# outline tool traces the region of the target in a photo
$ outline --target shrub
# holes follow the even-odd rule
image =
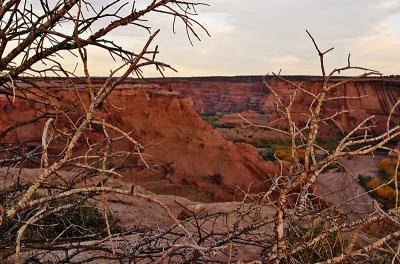
[[[382,185],[383,184],[385,183],[381,180],[376,178],[374,178],[370,179],[367,183],[367,188],[370,190],[375,189]]]
[[[316,263],[328,259],[332,256],[338,255],[341,253],[346,242],[341,233],[332,233],[325,238],[317,242],[312,248],[305,250],[300,253],[294,255],[295,263]],[[298,231],[297,235],[303,239],[311,239],[320,235],[324,231],[320,228],[307,228],[306,227]],[[299,237],[289,238],[289,244],[292,240],[296,241]],[[340,263],[348,264],[353,262],[344,261]]]
[[[318,137],[317,140],[317,144],[325,149],[330,150],[335,150],[338,144],[339,138],[332,138],[334,139],[328,138],[324,138]]]
[[[249,143],[256,147],[257,148],[271,148],[272,146],[272,142],[270,140],[262,138],[256,138],[252,139]]]
[[[282,160],[291,161],[292,157],[292,153],[290,148],[288,147],[279,147],[275,149],[275,154],[278,158]],[[297,149],[298,158],[300,162],[304,162],[305,156],[305,150],[303,149]]]
[[[389,159],[385,159],[381,161],[378,166],[378,169],[382,176],[389,179],[393,178],[395,174],[396,166],[397,161]]]
[[[373,194],[384,206],[384,208],[388,209],[393,207],[393,203],[395,202],[396,194],[396,190],[390,186],[389,185],[385,185],[387,182],[383,180],[375,178],[371,178],[366,182],[366,186],[369,190],[373,190],[376,189]]]
[[[305,149],[297,149],[297,151],[298,157],[301,162],[304,162],[305,158]]]
[[[387,185],[384,186],[376,190],[377,196],[383,199],[393,201],[395,200],[396,194],[395,189]]]
[[[368,189],[367,183],[373,178],[369,176],[359,175],[358,178],[360,185],[367,189]]]
[[[275,150],[275,154],[280,160],[291,161],[292,156],[291,154],[291,150],[289,148],[285,147],[280,147],[276,149]]]
[[[200,113],[199,115],[203,117],[214,116],[218,115],[217,114],[217,112],[215,111],[208,111],[206,112]]]
[[[231,123],[227,123],[221,124],[216,123],[212,125],[216,128],[225,128],[230,129],[235,128],[235,125]]]
[[[234,143],[247,143],[246,140],[245,140],[241,138],[235,138],[231,141]]]
[[[275,155],[273,154],[275,154],[273,149],[269,148],[265,149],[261,154],[261,156],[262,156],[264,160],[268,160],[272,161],[276,160]]]
[[[99,234],[105,232],[106,225],[103,214],[96,208],[84,205],[67,211],[63,213],[48,215],[37,223],[39,225],[34,225],[28,228],[26,233],[26,237],[33,240],[40,239],[52,239],[58,236],[62,238],[73,237],[93,234],[97,233]],[[116,227],[113,223],[112,227]]]

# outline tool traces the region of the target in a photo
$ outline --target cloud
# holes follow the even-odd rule
[[[380,71],[384,74],[400,74],[400,39],[394,30],[390,27],[383,27],[378,30],[373,34],[366,38],[361,41],[356,41],[352,44],[352,48],[356,53],[358,57],[357,62],[358,64],[362,64]]]
[[[310,67],[309,63],[306,59],[293,55],[282,55],[280,56],[273,56],[269,58],[265,58],[265,61],[267,65],[271,68],[275,68],[274,71],[276,72],[279,70],[283,70],[283,74],[291,73],[295,72],[298,74],[305,74]]]
[[[209,8],[212,12],[205,10],[206,20],[210,21],[210,17],[217,16],[213,21],[220,19],[220,13],[224,15],[231,28],[222,34],[214,36],[210,39],[206,39],[205,43],[185,54],[182,49],[181,57],[173,57],[181,65],[185,65],[185,60],[190,64],[191,74],[198,68],[199,74],[213,75],[217,72],[227,75],[254,74],[262,74],[280,69],[289,74],[320,74],[319,63],[312,43],[305,33],[305,29],[310,29],[322,49],[327,49],[335,45],[335,50],[327,56],[327,66],[330,68],[345,65],[348,52],[352,54],[355,62],[361,65],[371,65],[385,72],[392,73],[399,71],[398,60],[393,57],[393,53],[400,54],[397,47],[400,37],[396,32],[395,27],[400,28],[400,19],[392,21],[400,13],[400,5],[397,1],[377,0],[306,0],[302,1],[288,0],[254,0],[250,1],[234,0],[214,0]],[[177,75],[186,75],[184,70]],[[193,65],[193,58],[198,62]]]
[[[204,25],[212,36],[215,36],[224,34],[228,34],[232,33],[236,30],[236,26],[231,23],[231,18],[229,14],[225,12],[214,12],[210,13],[206,13],[200,17],[203,25]]]
[[[392,0],[278,0],[204,0],[211,6],[198,8],[200,15],[196,18],[208,28],[213,37],[209,38],[204,34],[200,34],[202,41],[194,43],[193,48],[187,39],[184,26],[178,24],[176,34],[172,34],[172,18],[158,15],[148,17],[152,28],[161,28],[162,30],[156,41],[160,48],[159,59],[175,65],[179,72],[168,74],[172,76],[263,74],[281,69],[288,74],[319,74],[319,61],[313,46],[304,29],[310,30],[323,50],[334,46],[335,50],[327,56],[327,67],[341,66],[346,63],[347,54],[351,52],[354,63],[372,67],[387,73],[400,73],[400,31],[400,2]],[[145,31],[125,27],[116,33],[112,39],[131,49],[138,49],[147,35]],[[110,65],[106,63],[107,57],[100,55],[93,55],[100,58],[103,63],[94,65],[94,73],[108,75]]]

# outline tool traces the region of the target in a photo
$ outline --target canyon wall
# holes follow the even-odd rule
[[[295,89],[293,85],[281,80],[259,76],[241,76],[237,77],[203,77],[181,78],[152,78],[139,80],[130,78],[117,89],[146,89],[163,90],[167,93],[178,94],[188,97],[193,110],[199,113],[211,113],[215,112],[228,113],[236,113],[250,110],[261,113],[267,116],[271,116],[270,121],[276,116],[276,99],[262,81],[267,80],[286,105]],[[393,106],[400,96],[400,77],[383,77],[381,78],[365,78],[339,86],[330,93],[327,98],[338,97],[354,97],[354,99],[345,99],[328,101],[324,105],[323,112],[327,115],[341,111],[346,111],[346,113],[337,117],[336,121],[347,131],[353,128],[365,118],[374,115],[374,131],[381,132],[386,129],[387,118]],[[292,112],[297,122],[306,122],[304,113],[308,113],[313,97],[301,91],[297,95]],[[286,76],[285,78],[296,85],[300,85],[306,90],[315,93],[321,89],[322,81],[320,77],[306,76]],[[56,78],[45,80],[41,79],[37,80],[41,86],[47,89],[52,89],[65,86],[65,80]],[[73,79],[73,88],[79,90],[86,90],[85,79]],[[396,108],[392,115],[391,125],[398,124],[400,120],[400,107]],[[105,78],[94,78],[94,86],[101,86],[104,82]],[[346,77],[335,77],[330,84],[334,84],[347,79]],[[276,125],[285,126],[282,121]]]
[[[263,82],[264,80],[268,81],[275,90],[280,94],[287,96],[293,92],[294,87],[283,81],[271,77],[253,76],[239,76],[237,77],[215,77],[161,78],[151,78],[141,81],[129,80],[124,84],[145,85],[150,85],[156,88],[160,88],[171,91],[175,91],[192,99],[194,110],[198,112],[238,112],[249,109],[254,110],[268,111],[271,110],[265,103],[269,97],[270,93]],[[380,78],[365,78],[346,84],[335,90],[335,94],[368,96],[360,99],[360,105],[371,113],[377,113],[388,112],[390,107],[400,94],[400,78],[394,77],[384,77]],[[322,85],[322,78],[313,76],[283,76],[288,80],[296,84],[302,84],[302,87],[307,90],[315,90]],[[332,84],[345,80],[347,77],[338,77],[332,79]],[[349,102],[348,106],[354,104]]]
[[[197,195],[196,199],[219,201],[231,200],[243,194],[236,187],[253,192],[259,192],[266,189],[270,183],[270,179],[274,179],[281,169],[279,162],[264,161],[258,154],[256,149],[250,145],[227,141],[223,136],[210,125],[202,120],[193,110],[188,97],[171,93],[146,89],[134,89],[121,87],[112,92],[97,113],[95,119],[99,121],[104,121],[128,132],[133,132],[132,137],[146,147],[142,154],[150,168],[146,167],[143,161],[137,154],[133,154],[128,161],[122,161],[129,166],[130,170],[123,172],[125,181],[138,185],[148,181],[158,182],[160,188],[165,185],[165,181],[176,186],[183,186],[205,196]],[[39,83],[41,86],[51,90],[53,94],[69,100],[76,104],[66,115],[60,114],[54,117],[54,125],[68,134],[72,127],[79,123],[85,112],[84,103],[88,108],[88,93],[75,84],[74,89],[65,88],[67,84],[55,81]],[[10,101],[4,96],[0,96],[0,131],[17,122],[28,120],[37,115],[37,111],[33,110],[29,102],[17,98],[14,102]],[[28,151],[36,147],[40,147],[45,119],[41,119],[33,123],[17,128],[0,143],[21,143],[26,145]],[[88,143],[92,146],[101,145],[105,142],[103,131],[101,127],[92,126],[85,133],[78,145],[74,150],[75,156],[84,155],[88,153],[96,153],[94,149],[88,147]],[[65,140],[58,139],[50,144],[48,148],[52,159],[57,160],[58,154],[62,152],[65,146]],[[115,141],[111,147],[114,151],[136,152],[134,145],[126,141]],[[108,133],[113,137],[119,137],[118,133],[114,133],[111,129]],[[115,159],[114,164],[121,162]]]
[[[162,175],[162,179],[177,185],[190,186],[209,193],[213,200],[230,200],[235,194],[236,186],[246,189],[250,184],[255,192],[266,189],[269,180],[279,173],[279,164],[263,161],[254,147],[246,144],[237,144],[227,141],[210,125],[204,122],[196,113],[219,112],[230,113],[251,110],[261,112],[273,118],[276,113],[275,98],[264,85],[262,77],[254,77],[224,77],[149,79],[139,81],[130,79],[117,88],[108,98],[98,116],[98,121],[103,119],[128,131],[134,131],[135,138],[147,146],[145,153],[150,163],[157,167],[157,175]],[[322,112],[333,113],[344,110],[349,111],[337,121],[346,129],[351,129],[364,118],[370,115],[376,115],[374,130],[382,131],[386,129],[386,120],[393,105],[400,96],[400,78],[369,78],[343,85],[331,93],[327,97],[358,97],[354,99],[327,101]],[[70,122],[78,122],[84,112],[81,103],[87,103],[87,91],[84,79],[76,79],[72,82],[61,79],[36,79],[37,84],[45,90],[49,90],[54,94],[68,99],[77,104],[77,108],[72,110],[72,119],[68,120],[61,115],[54,118],[60,127],[68,129]],[[30,102],[17,99],[14,103],[10,98],[0,96],[0,132],[13,124],[32,118],[39,113],[31,108]],[[2,143],[9,142],[17,142],[27,144],[30,149],[40,144],[44,123],[43,119],[17,129],[4,138]],[[309,106],[313,99],[308,93],[300,92],[295,102],[293,113],[298,122],[304,121]],[[321,88],[321,79],[314,77],[300,77],[287,77],[313,94]],[[269,80],[279,96],[286,102],[294,92],[294,87],[280,80]],[[138,170],[126,175],[126,179],[135,182],[140,181],[149,176],[149,170]],[[400,111],[399,107],[393,112],[392,125],[400,123]],[[96,140],[102,134],[92,130],[87,138]],[[104,84],[104,78],[95,78],[94,87]],[[63,150],[61,145],[49,147],[56,154]],[[81,142],[81,152],[85,152],[86,139]],[[133,146],[123,145],[117,146],[123,149]],[[343,80],[335,79],[333,83]]]
[[[252,110],[270,114],[276,112],[275,99],[262,81],[268,81],[272,87],[284,101],[288,101],[295,88],[288,83],[271,77],[253,76],[239,76],[237,77],[202,77],[168,78],[150,78],[141,80],[129,79],[119,86],[119,89],[144,88],[160,89],[188,97],[194,110],[199,113],[215,112],[230,113]],[[339,107],[351,110],[362,111],[371,115],[388,115],[391,108],[400,96],[400,77],[379,77],[375,78],[365,78],[342,85],[328,95],[334,97],[340,96],[361,97],[357,99],[334,101],[326,104],[326,108],[335,108]],[[314,93],[322,87],[322,78],[313,76],[283,76],[289,81],[305,89]],[[55,78],[54,79],[40,80],[41,85],[49,89],[66,86],[64,80]],[[299,93],[295,106],[301,112],[304,107],[308,108],[308,104],[312,98],[303,93]],[[85,79],[74,79],[74,88],[85,89]],[[104,82],[105,78],[94,78],[94,86],[101,86]],[[345,77],[332,78],[331,84],[337,83],[346,79]],[[393,112],[396,116],[400,115],[400,106]]]
[[[170,91],[173,91],[189,97],[194,110],[200,113],[208,113],[215,112],[230,113],[251,110],[270,115],[276,114],[276,99],[262,81],[267,80],[270,85],[283,100],[287,104],[291,95],[294,93],[295,87],[287,82],[270,77],[266,78],[259,76],[243,77],[214,77],[192,78],[150,79],[145,80],[143,84]],[[326,101],[323,111],[328,115],[339,111],[348,111],[337,120],[345,130],[351,129],[365,118],[374,114],[376,124],[374,130],[381,133],[386,127],[386,121],[393,106],[400,97],[400,78],[394,77],[383,77],[381,78],[365,78],[338,86],[328,94],[328,98],[339,97],[349,97],[353,99],[345,99]],[[323,83],[321,78],[309,76],[286,76],[287,80],[315,94],[321,89]],[[299,121],[304,121],[304,114],[309,112],[308,108],[314,98],[307,93],[299,92],[292,111]],[[392,124],[397,124],[400,120],[400,107],[397,107],[392,115]],[[330,84],[336,84],[347,79],[343,78],[333,78]]]

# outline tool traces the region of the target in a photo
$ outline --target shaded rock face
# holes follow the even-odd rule
[[[273,94],[265,87],[262,77],[254,76],[247,77],[215,77],[193,78],[150,79],[147,83],[166,90],[177,92],[190,98],[194,110],[200,113],[215,112],[231,113],[251,110],[261,112],[268,115],[276,115],[276,100]],[[338,121],[345,130],[351,129],[368,116],[375,115],[376,126],[374,131],[381,132],[386,128],[386,121],[391,109],[400,97],[400,78],[366,78],[343,85],[331,92],[328,97],[360,97],[356,99],[344,99],[325,102],[323,110],[326,114],[344,110],[350,111],[342,116]],[[300,91],[294,104],[293,113],[298,122],[304,121],[304,113],[308,113],[308,108],[314,97]],[[321,89],[322,81],[319,77],[295,76],[289,76],[288,79],[295,84],[301,84],[304,89],[315,93]],[[287,103],[295,88],[291,85],[281,80],[273,79],[270,83],[280,97]],[[392,124],[397,124],[400,120],[400,106],[393,113]],[[344,78],[335,78],[331,83],[337,83],[344,80]]]
[[[377,79],[366,79],[359,81],[350,83],[343,85],[329,93],[326,98],[333,98],[346,97],[352,99],[342,99],[327,101],[323,104],[322,113],[325,117],[343,111],[347,112],[337,117],[336,120],[345,131],[350,131],[366,118],[371,116],[375,116],[374,120],[375,124],[372,130],[377,133],[381,133],[385,131],[387,126],[387,119],[392,109],[396,102],[400,97],[400,82],[396,80],[391,80],[385,81]],[[309,113],[309,106],[313,102],[313,97],[301,91],[297,96],[297,100],[295,100],[292,112],[296,123],[306,122],[306,118],[303,113]],[[275,81],[271,86],[277,87],[275,90],[287,103],[294,90],[290,87],[280,81]],[[274,96],[271,94],[264,98],[264,102],[260,104],[260,110],[267,113],[275,113]],[[317,80],[312,81],[304,81],[302,86],[312,93],[316,94],[321,88],[321,82]],[[400,108],[398,107],[392,112],[391,126],[399,123],[400,119]],[[296,84],[301,84],[298,80]]]
[[[281,171],[279,164],[263,160],[258,154],[254,147],[246,144],[237,144],[227,141],[210,125],[204,122],[192,109],[190,100],[186,97],[145,90],[138,90],[126,88],[119,88],[112,93],[96,117],[97,121],[102,119],[126,131],[134,131],[133,137],[145,146],[144,154],[147,162],[157,170],[157,175],[162,174],[163,178],[173,184],[181,186],[189,186],[212,196],[212,200],[222,201],[231,200],[235,197],[241,197],[237,193],[237,186],[246,191],[257,192],[265,190],[269,185],[269,180]],[[18,99],[13,106],[4,98],[0,98],[0,120],[6,119],[3,125],[9,124],[34,115],[33,110]],[[40,145],[41,137],[45,120],[18,129],[5,140],[9,141]],[[149,177],[154,177],[154,172],[147,169],[137,169],[124,174],[127,181],[139,183]],[[80,101],[76,94],[67,89],[50,88],[56,94],[76,102]],[[88,139],[92,144],[97,141],[101,142],[102,135],[101,128],[97,133],[94,129],[88,133]],[[116,142],[112,147],[119,150],[133,150],[133,146],[126,143]],[[58,127],[68,127],[68,120],[61,116],[56,120]],[[85,138],[76,149],[76,153],[83,153],[87,150]],[[82,111],[69,113],[73,121],[77,121],[81,116]],[[50,145],[49,150],[55,152],[62,150],[63,145]],[[87,97],[81,90],[80,99],[86,101]]]
[[[259,110],[263,100],[268,94],[268,90],[262,82],[227,82],[216,80],[218,81],[199,81],[187,82],[167,83],[161,86],[163,89],[167,89],[175,91],[190,98],[193,105],[194,110],[201,113],[214,112],[239,112],[251,109],[252,110]]]

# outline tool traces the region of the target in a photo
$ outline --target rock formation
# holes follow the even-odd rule
[[[267,186],[261,184],[270,176],[274,177],[279,171],[279,165],[263,161],[254,147],[246,144],[235,144],[226,140],[215,130],[201,119],[192,109],[188,97],[173,95],[166,95],[162,93],[141,91],[135,92],[128,89],[118,89],[112,95],[110,100],[123,110],[116,111],[111,110],[107,115],[108,121],[127,130],[133,130],[138,140],[148,146],[145,151],[151,164],[158,164],[162,167],[166,177],[170,182],[182,185],[194,186],[200,190],[212,193],[217,200],[231,199],[234,194],[236,186],[246,189],[253,183],[252,191],[260,191]]]
[[[156,173],[140,169],[125,173],[127,181],[147,183],[151,179],[156,179],[161,183],[153,189],[162,189],[161,184],[167,183],[176,186],[191,186],[193,193],[205,192],[208,200],[228,200],[235,196],[237,186],[246,190],[251,185],[251,191],[265,190],[269,177],[274,177],[280,170],[279,165],[263,161],[252,146],[245,144],[235,144],[226,140],[215,130],[198,116],[195,112],[222,112],[229,113],[243,111],[263,112],[267,116],[273,117],[276,112],[273,96],[264,85],[261,77],[207,77],[199,78],[148,79],[139,81],[131,79],[125,82],[111,94],[98,117],[127,131],[134,131],[134,137],[147,146],[145,151],[146,157]],[[400,80],[395,78],[384,79],[370,78],[347,84],[329,96],[361,96],[360,98],[338,102],[328,102],[323,111],[332,113],[342,110],[350,110],[338,122],[345,128],[351,128],[368,115],[376,115],[376,130],[383,131],[386,127],[386,119],[393,104],[400,96]],[[4,96],[0,98],[0,132],[13,123],[25,120],[36,115],[29,103],[17,99],[14,104]],[[51,89],[53,94],[67,98],[76,103],[87,100],[85,81],[77,78],[71,86],[61,79],[38,79],[37,81],[44,89]],[[43,126],[43,120],[16,130],[2,141],[26,143],[28,149],[40,145]],[[314,77],[301,77],[289,77],[292,82],[301,83],[304,88],[312,92],[318,90],[321,84],[321,79]],[[301,93],[295,103],[293,112],[301,122],[302,113],[307,111],[312,96]],[[273,80],[272,85],[280,96],[286,101],[293,92],[293,87],[279,80]],[[71,124],[64,118],[58,115],[57,124],[65,127]],[[393,113],[392,123],[400,122],[400,108]],[[71,114],[75,121],[79,119],[82,109]],[[95,86],[101,85],[105,80],[97,77],[94,81]],[[95,131],[91,131],[90,137],[94,139],[102,134]],[[57,153],[62,146],[51,146],[50,151]],[[129,148],[122,143],[119,148]],[[334,79],[334,83],[343,79]]]
[[[145,83],[168,90],[177,92],[190,98],[192,102],[194,110],[200,113],[215,112],[231,113],[251,110],[270,115],[276,114],[275,98],[263,84],[263,76],[245,76],[243,77],[215,77],[193,78],[172,78],[167,80],[157,79],[149,79]],[[345,130],[352,128],[367,116],[375,115],[376,126],[375,130],[381,132],[385,129],[387,117],[391,109],[400,96],[400,79],[396,77],[389,77],[385,78],[365,78],[341,86],[330,94],[331,97],[343,96],[354,97],[360,96],[360,99],[350,99],[330,102],[325,104],[324,112],[333,113],[339,110],[349,110],[347,114],[341,116],[339,122]],[[313,92],[319,90],[322,84],[321,78],[309,76],[287,76],[286,78],[295,84],[301,84],[304,89]],[[269,76],[267,80],[271,82],[271,85],[284,101],[288,101],[290,96],[294,91],[294,87],[279,79],[272,80]],[[307,113],[309,105],[313,98],[305,93],[300,93],[295,103],[293,114],[297,113],[300,120],[305,117],[301,113]],[[393,114],[393,123],[400,121],[400,106]],[[336,83],[346,78],[333,78],[331,83]]]
[[[134,131],[134,138],[146,146],[144,153],[147,161],[154,170],[138,169],[125,173],[126,180],[135,183],[139,183],[155,177],[159,180],[167,180],[171,183],[181,186],[187,186],[211,196],[208,200],[232,200],[235,195],[242,196],[237,187],[247,191],[258,192],[268,187],[268,180],[276,176],[280,170],[279,164],[263,160],[253,146],[245,144],[237,144],[227,141],[210,125],[206,123],[192,110],[190,100],[184,96],[146,90],[137,90],[123,87],[114,91],[104,104],[97,117],[126,131]],[[26,104],[18,100],[13,104],[1,97],[0,103],[1,113],[0,118],[6,120],[3,125],[19,121],[34,115],[34,111]],[[25,143],[32,148],[41,144],[41,136],[45,120],[16,129],[9,137],[9,141]],[[72,90],[55,87],[47,87],[55,94],[68,98],[75,102],[84,101],[87,97],[84,90],[80,90],[80,99]],[[88,140],[92,143],[100,140],[102,133],[94,128],[88,135]],[[113,148],[132,150],[132,146],[118,142],[113,144]],[[65,127],[69,125],[67,119],[60,116],[56,121],[58,126]],[[87,150],[85,138],[74,152],[83,153]],[[53,154],[62,149],[63,145],[52,144],[49,149]],[[75,123],[80,117],[80,111],[70,113],[71,118]]]

